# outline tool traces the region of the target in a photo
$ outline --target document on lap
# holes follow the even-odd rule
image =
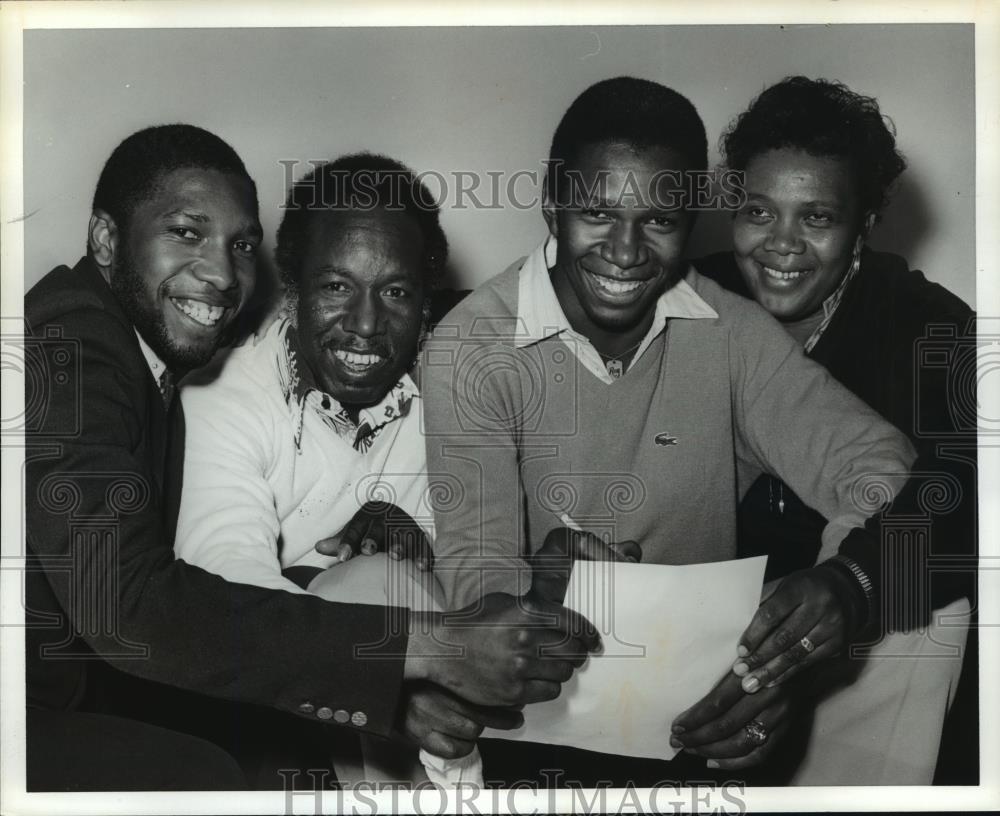
[[[670,759],[679,751],[669,745],[671,721],[710,691],[735,660],[738,640],[759,605],[766,557],[681,566],[585,561],[575,562],[564,604],[586,616],[602,634],[604,652],[590,657],[565,685],[558,699],[526,707],[524,726],[514,731],[484,730],[484,737],[572,746],[582,749],[625,756]]]

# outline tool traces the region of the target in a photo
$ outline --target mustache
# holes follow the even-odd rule
[[[589,257],[580,260],[580,265],[585,271],[620,281],[644,281],[654,276],[655,270],[652,263],[648,260],[640,264],[623,269],[598,257]]]
[[[322,342],[322,348],[327,351],[332,352],[340,351],[358,354],[371,354],[390,359],[394,357],[393,351],[384,343],[371,343],[343,342],[332,340]]]
[[[169,296],[176,299],[188,299],[203,302],[210,306],[219,306],[225,308],[234,308],[238,306],[241,301],[237,292],[221,291],[214,289],[208,289],[201,291],[172,292]]]

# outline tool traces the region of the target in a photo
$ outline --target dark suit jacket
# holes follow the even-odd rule
[[[26,591],[28,705],[52,709],[86,708],[95,697],[86,688],[102,661],[132,676],[207,695],[277,708],[314,720],[337,722],[360,711],[347,726],[387,734],[397,709],[407,640],[405,611],[329,602],[316,598],[232,583],[174,558],[172,543],[181,470],[170,454],[183,455],[182,414],[169,417],[129,320],[92,262],[83,258],[74,269],[59,266],[26,294],[26,487],[28,572]],[[355,653],[363,644],[376,644],[363,657]]]

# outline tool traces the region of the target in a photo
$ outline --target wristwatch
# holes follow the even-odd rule
[[[857,562],[846,556],[837,554],[822,563],[834,565],[839,569],[846,570],[851,574],[860,586],[864,594],[867,608],[866,625],[873,620],[875,613],[875,601],[876,597],[874,585],[870,577]]]

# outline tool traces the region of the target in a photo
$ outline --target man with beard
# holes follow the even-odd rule
[[[571,667],[569,658],[539,661],[531,651],[546,638],[537,628],[521,638],[523,620],[511,614],[481,617],[486,629],[448,629],[439,616],[421,616],[233,583],[176,559],[172,549],[182,474],[185,417],[174,390],[177,377],[209,361],[254,288],[256,252],[261,238],[255,186],[233,148],[205,130],[175,124],[136,132],[116,148],[99,177],[88,230],[88,253],[76,266],[55,268],[25,297],[28,419],[26,460],[27,552],[27,784],[29,790],[102,790],[233,789],[247,786],[242,771],[225,751],[166,725],[183,727],[179,700],[205,711],[203,695],[275,709],[315,722],[340,722],[334,711],[351,712],[346,727],[385,735],[397,721],[403,678],[477,690],[475,703],[512,705],[553,696]],[[494,669],[474,660],[434,660],[436,638],[476,654],[484,638],[507,655]],[[564,612],[559,618],[562,630],[580,623]],[[373,644],[366,660],[354,653],[358,644]],[[564,639],[559,627],[551,627],[548,639]],[[596,648],[596,634],[587,630],[587,644]]]

